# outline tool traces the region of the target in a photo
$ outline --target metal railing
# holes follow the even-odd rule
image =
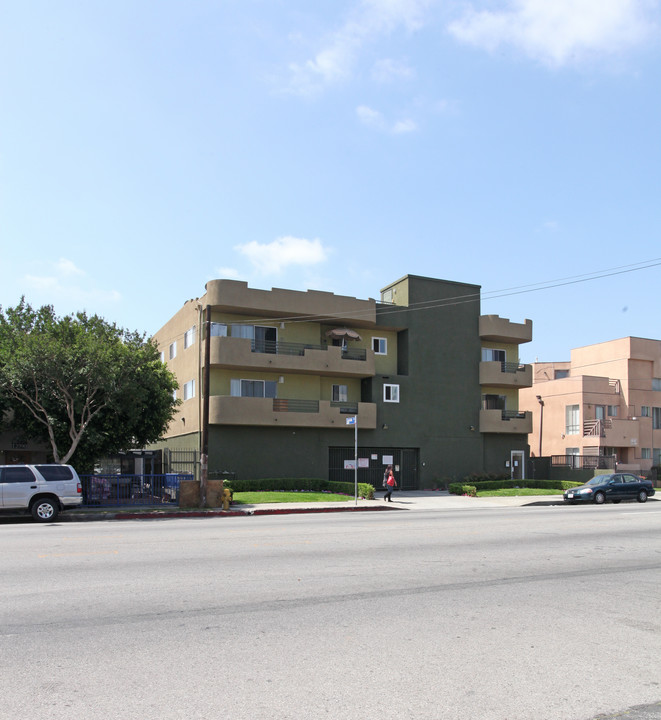
[[[502,410],[501,416],[503,420],[520,419],[525,419],[526,415],[526,411],[508,410]]]
[[[615,458],[612,456],[588,455],[553,455],[551,458],[551,465],[556,466],[566,466],[575,469],[615,469]]]
[[[169,473],[158,475],[80,475],[83,498],[83,505],[89,507],[110,507],[144,505],[178,504],[180,481],[185,480],[192,480],[194,476],[190,474],[174,473]]]
[[[525,372],[526,368],[524,364],[501,361],[501,371],[504,373],[508,373]]]
[[[252,340],[251,345],[251,351],[256,353],[275,354],[295,356],[303,356],[306,350],[315,350],[328,351],[328,345],[321,345],[275,341],[259,340]],[[341,356],[344,359],[350,359],[354,360],[365,361],[367,357],[367,351],[363,348],[343,348]]]
[[[595,420],[586,420],[583,424],[583,435],[588,436],[605,437],[606,434],[605,430],[612,428],[612,421],[609,419],[597,419]]]
[[[291,412],[314,413],[319,413],[319,400],[313,400],[289,399],[277,398],[273,398],[273,412]]]

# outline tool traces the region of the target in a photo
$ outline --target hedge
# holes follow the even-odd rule
[[[353,496],[355,492],[355,482],[337,482],[314,478],[261,478],[259,479],[236,479],[225,481],[224,486],[230,488],[233,492],[301,491],[328,492]],[[370,499],[374,499],[374,487],[367,483],[358,483],[358,496]]]
[[[565,490],[574,487],[581,486],[583,483],[571,481],[559,480],[555,481],[547,480],[490,480],[481,482],[469,481],[466,477],[463,483],[451,483],[448,490],[452,494],[471,494],[463,488],[473,488],[478,492],[482,490],[495,490],[511,488],[519,488]]]

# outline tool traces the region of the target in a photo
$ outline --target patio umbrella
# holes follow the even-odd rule
[[[361,340],[360,335],[355,331],[351,329],[344,327],[346,328],[337,328],[330,330],[325,333],[327,337],[334,339],[342,339]]]

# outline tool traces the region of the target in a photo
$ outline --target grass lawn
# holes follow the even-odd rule
[[[234,492],[233,497],[233,503],[238,505],[245,504],[279,503],[344,502],[354,499],[354,496],[336,494],[321,492],[289,492],[263,491],[261,492]]]
[[[506,489],[478,491],[477,494],[478,497],[511,497],[524,496],[547,495],[562,495],[563,490],[551,489],[521,488],[508,488]]]

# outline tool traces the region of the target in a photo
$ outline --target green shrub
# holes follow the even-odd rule
[[[449,489],[450,493],[457,494],[466,494],[463,488],[468,487],[474,487],[477,492],[495,490],[514,488],[546,489],[553,490],[564,490],[582,485],[584,483],[570,481],[556,480],[558,481],[544,480],[513,480],[508,477],[508,479],[479,481],[474,481],[468,482],[468,478],[464,478],[464,483],[454,483],[450,484]]]
[[[462,495],[468,495],[472,497],[475,497],[477,493],[477,488],[473,485],[466,484],[462,483],[451,483],[449,486],[449,491],[451,494]]]
[[[259,479],[236,479],[224,482],[224,487],[230,487],[233,492],[250,492],[283,491],[294,492],[298,491],[329,492],[353,496],[355,492],[355,482],[334,482],[318,478],[261,478]],[[367,483],[358,483],[358,495],[370,499],[374,499],[374,487]]]

